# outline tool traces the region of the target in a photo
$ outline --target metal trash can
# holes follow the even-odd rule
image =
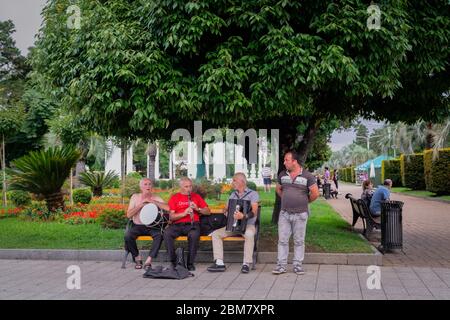
[[[385,252],[391,249],[403,249],[403,241],[402,218],[402,208],[404,203],[400,201],[381,201],[381,240],[380,251]]]
[[[329,183],[325,183],[323,186],[323,194],[325,198],[325,199],[329,199],[330,198],[331,184]]]

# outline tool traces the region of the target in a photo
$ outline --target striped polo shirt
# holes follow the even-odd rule
[[[311,173],[306,170],[302,168],[299,175],[292,179],[288,172],[284,170],[279,174],[278,178],[278,182],[281,186],[282,190],[281,205],[281,210],[287,211],[289,213],[298,213],[309,212],[309,195],[310,187],[316,184],[316,179]]]

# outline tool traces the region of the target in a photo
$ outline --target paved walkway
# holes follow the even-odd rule
[[[391,199],[405,202],[403,209],[403,254],[399,249],[392,253],[385,254],[383,258],[383,264],[387,266],[412,266],[445,267],[450,268],[450,203],[430,200],[409,196],[398,193],[391,193]],[[341,184],[339,191],[341,194],[338,199],[331,199],[328,201],[350,224],[352,219],[352,212],[349,200],[344,198],[346,193],[352,193],[355,198],[359,198],[361,194],[361,187],[348,184]],[[379,231],[375,231],[374,238],[379,240],[381,236]],[[362,224],[360,219],[355,228],[362,230]],[[375,245],[379,244],[374,242]]]
[[[0,299],[86,299],[90,300],[105,299],[161,299],[194,300],[209,299],[232,300],[247,299],[298,300],[315,299],[319,300],[332,299],[373,299],[377,300],[394,299],[441,299],[450,300],[450,269],[444,268],[400,267],[380,267],[381,288],[369,290],[367,286],[368,277],[367,268],[362,266],[316,265],[305,265],[306,275],[298,276],[291,272],[278,276],[270,274],[274,265],[262,264],[248,274],[240,274],[240,264],[230,264],[225,273],[209,273],[206,269],[208,264],[198,264],[194,277],[181,280],[143,279],[143,270],[134,270],[131,264],[124,271],[117,262],[63,261],[21,260],[0,260]],[[80,289],[67,290],[68,278],[74,276],[65,272],[70,265],[77,265],[80,269]]]

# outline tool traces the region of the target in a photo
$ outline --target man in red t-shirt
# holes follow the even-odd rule
[[[195,269],[194,263],[199,243],[200,233],[200,222],[199,215],[201,214],[210,215],[210,210],[205,202],[200,195],[192,192],[192,181],[186,177],[181,178],[179,183],[180,187],[180,192],[174,195],[169,199],[168,203],[170,211],[170,219],[173,223],[164,231],[164,239],[168,254],[173,265],[176,265],[176,257],[174,243],[175,239],[179,236],[187,236],[188,238],[189,253],[187,265],[189,271],[194,271]]]

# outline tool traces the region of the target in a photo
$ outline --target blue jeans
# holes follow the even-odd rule
[[[288,214],[288,212],[281,210],[278,223],[278,233],[279,237],[278,246],[278,255],[277,264],[284,267],[288,264],[289,246],[289,240],[292,234],[294,239],[294,252],[293,265],[302,265],[304,258],[305,247],[304,243],[306,232],[306,228],[308,217],[308,212]]]

